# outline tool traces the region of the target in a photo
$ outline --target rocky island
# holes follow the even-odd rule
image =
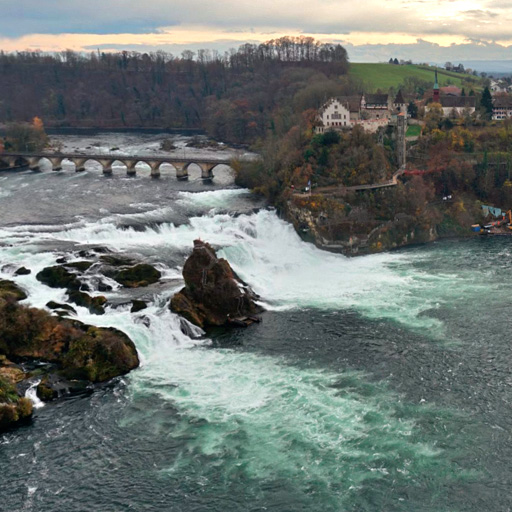
[[[263,311],[263,308],[256,303],[258,297],[234,272],[227,260],[218,257],[214,249],[206,242],[195,239],[193,252],[184,265],[183,272],[185,287],[171,298],[170,307],[173,312],[181,315],[192,323],[202,328],[207,327],[228,325],[239,318],[253,316]]]

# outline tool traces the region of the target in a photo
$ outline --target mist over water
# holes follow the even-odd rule
[[[113,306],[101,317],[77,306],[77,318],[87,323],[120,328],[134,340],[141,357],[141,368],[86,396],[50,403],[37,410],[32,424],[0,437],[0,467],[4,468],[0,491],[8,510],[135,510],[418,511],[505,510],[510,499],[510,367],[511,359],[509,331],[510,239],[455,241],[354,259],[324,252],[300,240],[293,228],[246,190],[234,188],[227,172],[211,185],[193,181],[179,185],[170,175],[157,181],[145,177],[104,179],[93,166],[78,177],[73,173],[0,175],[0,277],[12,279],[29,292],[28,304],[43,308],[49,300],[65,302],[65,292],[41,285],[34,275],[63,255],[78,260],[77,250],[101,247],[155,264],[164,272],[161,282],[137,293],[151,305],[136,315],[128,311],[132,292],[118,288],[105,294]],[[261,325],[243,331],[213,331],[209,337],[190,325],[184,334],[182,321],[167,308],[169,297],[182,286],[181,268],[196,237],[209,241],[259,295],[268,310]],[[14,277],[14,270],[23,265],[33,270],[30,275]],[[94,288],[97,271],[94,266],[85,275]]]

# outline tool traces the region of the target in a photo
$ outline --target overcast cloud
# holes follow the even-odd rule
[[[148,0],[141,2],[130,0],[0,0],[0,49],[10,50],[40,47],[45,50],[66,48],[85,49],[92,46],[110,49],[132,46],[148,49],[179,47],[187,44],[193,47],[228,47],[246,41],[251,34],[254,41],[260,41],[284,34],[296,35],[300,34],[317,35],[319,39],[342,40],[356,47],[372,45],[403,44],[414,45],[407,50],[413,51],[417,39],[439,44],[444,47],[465,42],[501,42],[502,58],[512,59],[512,50],[505,48],[512,44],[512,2],[501,0],[365,0],[361,3],[350,0],[219,0]],[[481,50],[493,50],[492,46],[481,45]]]

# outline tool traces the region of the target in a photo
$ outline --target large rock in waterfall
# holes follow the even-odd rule
[[[217,257],[215,250],[208,243],[195,239],[193,252],[187,260],[183,269],[183,275],[186,286],[171,299],[170,307],[172,311],[183,316],[192,323],[200,327],[229,325],[236,318],[251,316],[264,311],[255,301],[259,298],[246,284],[241,281],[232,269],[227,260]]]

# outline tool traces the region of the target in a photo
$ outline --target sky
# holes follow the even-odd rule
[[[512,60],[512,0],[257,0],[0,0],[0,51],[26,50],[59,51],[66,49],[114,51],[124,49],[138,51],[164,50],[178,55],[185,49],[209,48],[223,51],[247,42],[257,43],[285,35],[308,35],[322,41],[341,43],[346,47],[353,62],[371,62],[388,60],[390,56],[421,62],[434,62],[478,60]]]

